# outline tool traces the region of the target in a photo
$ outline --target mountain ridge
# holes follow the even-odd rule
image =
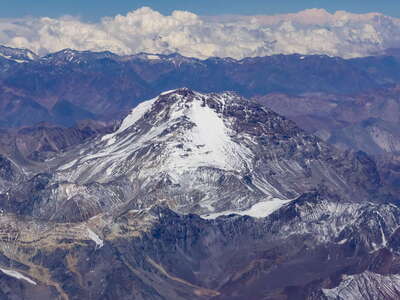
[[[352,94],[392,87],[400,83],[400,60],[391,56],[380,56],[347,60],[323,56],[279,55],[238,60],[214,58],[205,60],[189,58],[178,55],[156,55],[140,54],[136,56],[117,56],[109,52],[96,53],[67,50],[25,63],[19,63],[5,59],[0,62],[1,67],[0,78],[1,114],[0,127],[16,127],[38,123],[44,121],[69,126],[83,119],[108,120],[121,118],[144,99],[149,99],[164,91],[186,86],[201,92],[220,92],[232,90],[247,98],[261,96],[275,92],[293,94],[320,92],[342,95]]]

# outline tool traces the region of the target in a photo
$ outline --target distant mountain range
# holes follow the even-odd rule
[[[70,126],[81,119],[96,119],[105,120],[121,118],[133,107],[145,99],[150,98],[163,91],[183,87],[192,88],[202,92],[219,92],[230,90],[247,97],[263,96],[270,93],[279,93],[296,94],[312,92],[319,92],[346,95],[394,86],[400,82],[400,60],[393,56],[379,56],[345,60],[337,57],[320,56],[280,55],[239,60],[215,58],[204,60],[184,57],[177,54],[166,55],[141,54],[130,56],[119,56],[109,52],[82,52],[67,50],[39,57],[27,50],[13,49],[2,47],[0,51],[0,126],[12,127],[30,125],[43,121]]]

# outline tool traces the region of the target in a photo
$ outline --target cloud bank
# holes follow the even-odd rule
[[[186,56],[205,58],[213,56],[239,58],[261,56],[281,53],[320,54],[345,57],[361,57],[390,48],[400,47],[400,19],[395,18],[376,13],[358,15],[342,11],[331,14],[321,9],[312,9],[293,14],[270,16],[234,16],[202,17],[186,11],[174,11],[170,16],[165,16],[147,6],[127,14],[103,18],[99,23],[87,23],[73,17],[65,17],[57,19],[44,17],[40,18],[0,19],[0,44],[20,48],[27,48],[41,55],[67,48],[82,50],[102,51],[107,50],[119,54],[133,54],[141,52],[167,54],[176,52]]]

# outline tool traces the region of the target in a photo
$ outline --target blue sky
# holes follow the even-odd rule
[[[0,17],[20,17],[28,15],[33,16],[43,16],[58,17],[64,15],[70,15],[79,16],[86,20],[96,20],[103,16],[112,16],[116,14],[125,14],[130,11],[143,6],[148,6],[165,14],[177,9],[188,10],[201,15],[240,14],[272,14],[294,12],[309,8],[324,8],[332,12],[338,10],[345,10],[358,13],[371,12],[381,12],[385,14],[400,17],[400,5],[399,0],[289,0],[186,0],[142,0],[138,1],[132,0],[20,0],[0,0]]]

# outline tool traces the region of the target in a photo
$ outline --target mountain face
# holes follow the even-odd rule
[[[163,94],[138,106],[123,121],[118,130],[94,141],[75,148],[45,162],[47,172],[52,171],[46,178],[44,186],[38,190],[32,180],[23,186],[33,190],[22,192],[18,189],[10,191],[11,199],[18,198],[18,205],[4,198],[3,203],[12,211],[41,218],[84,219],[108,210],[110,206],[120,205],[134,198],[136,209],[142,209],[165,200],[170,208],[178,212],[216,215],[257,209],[260,205],[267,207],[278,207],[319,185],[335,191],[349,201],[373,199],[382,187],[375,163],[365,153],[340,152],[330,147],[317,138],[306,134],[294,124],[260,105],[231,93],[215,94],[203,94],[186,89],[177,89]]]
[[[33,126],[19,128],[5,129],[0,130],[0,152],[18,162],[19,165],[32,165],[39,161],[43,161],[58,153],[62,152],[76,145],[81,144],[88,140],[104,134],[112,132],[118,126],[118,122],[104,122],[87,120],[79,122],[76,127],[68,128],[51,124],[44,123],[40,123]]]
[[[3,155],[0,155],[0,188],[2,192],[5,192],[11,189],[12,189],[12,187],[16,188],[20,182],[22,182],[27,179],[21,167],[13,161],[7,157]]]
[[[400,175],[399,170],[400,137],[399,132],[400,121],[399,116],[400,112],[399,85],[391,88],[380,89],[351,95],[339,95],[323,93],[309,93],[298,95],[293,95],[273,93],[262,97],[256,97],[256,101],[270,108],[293,121],[308,132],[316,135],[325,141],[340,149],[351,149],[357,151],[361,150],[373,156],[377,162],[381,180],[395,193],[399,192]]]
[[[203,60],[185,57],[177,54],[164,55],[142,54],[127,56],[119,56],[109,52],[76,51],[68,49],[39,58],[25,53],[23,62],[19,63],[8,54],[0,58],[0,127],[11,127],[30,126],[42,121],[71,126],[81,119],[99,119],[103,120],[120,119],[140,102],[153,97],[164,91],[179,88],[183,86],[203,92],[221,92],[230,90],[246,97],[260,96],[275,92],[293,94],[316,92],[321,92],[341,95],[360,92],[394,85],[400,82],[400,66],[398,58],[394,56],[379,56],[345,60],[337,57],[314,55],[307,56],[295,55],[277,55],[264,57],[246,58],[241,60],[214,58]],[[27,50],[10,49],[19,53]]]
[[[400,152],[400,139],[398,128],[400,120],[398,116],[400,112],[399,86],[371,91],[354,95],[337,95],[322,93],[311,93],[294,96],[285,94],[270,94],[259,98],[256,100],[292,120],[307,131],[315,134],[331,144],[343,149],[349,149],[362,150],[371,154],[378,155],[396,153]]]

